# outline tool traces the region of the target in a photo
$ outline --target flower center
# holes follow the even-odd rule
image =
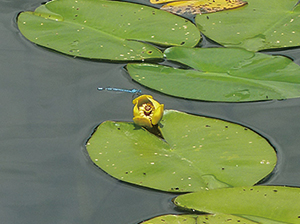
[[[150,103],[143,103],[145,104],[141,104],[143,105],[139,107],[139,111],[141,115],[146,117],[151,118],[153,110],[154,110],[153,105]]]

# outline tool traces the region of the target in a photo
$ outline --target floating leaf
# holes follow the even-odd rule
[[[178,206],[203,212],[214,213],[223,213],[232,214],[263,223],[300,223],[300,189],[296,188],[276,186],[255,186],[253,187],[242,187],[218,189],[205,191],[182,195],[175,199],[175,204]]]
[[[180,223],[187,224],[196,224],[197,222],[197,215],[162,215],[164,216],[159,216],[143,222],[140,224],[175,224],[173,223],[182,224]]]
[[[248,0],[248,5],[237,10],[233,10],[229,12],[221,12],[208,15],[196,15],[196,22],[201,32],[211,39],[227,47],[241,47],[251,51],[255,51],[272,48],[292,47],[300,45],[300,33],[299,29],[300,25],[300,5],[294,6],[297,4],[297,0],[270,0],[266,1],[260,0]]]
[[[176,0],[178,1],[170,0],[151,0],[149,1],[153,4],[158,4],[171,2],[161,7],[162,10],[168,11],[175,14],[180,14],[180,15],[185,13],[196,14],[202,14],[216,12],[225,10],[232,9],[243,6],[244,5],[248,3],[246,1],[238,0]]]
[[[193,224],[206,223],[221,224],[228,223],[235,224],[233,223],[246,224],[251,224],[258,223],[243,218],[231,215],[223,214],[219,214],[215,215],[167,215],[159,216],[143,222],[140,224],[175,224],[173,223],[182,224]]]
[[[182,18],[160,10],[145,6],[131,3],[114,1],[96,0],[54,0],[37,8],[34,12],[24,12],[19,15],[18,20],[19,29],[26,38],[39,45],[74,56],[98,59],[119,60],[141,60],[149,58],[161,58],[162,54],[158,49],[149,44],[144,43],[143,41],[166,46],[172,45],[193,46],[199,42],[200,38],[200,33],[194,24],[189,21]]]
[[[146,130],[131,123],[123,122],[106,121],[100,125],[89,140],[86,147],[92,161],[103,170],[115,178],[131,183],[164,191],[179,192],[186,192],[197,191],[208,188],[208,189],[235,186],[253,185],[270,173],[276,164],[276,153],[270,144],[263,138],[251,130],[240,125],[216,119],[192,115],[167,109],[159,125],[164,140],[150,133]]]
[[[185,98],[198,100],[231,102],[254,101],[277,99],[295,98],[300,96],[300,67],[291,60],[282,56],[272,56],[260,53],[255,53],[247,51],[243,49],[223,48],[184,48],[174,47],[166,50],[165,54],[168,60],[176,61],[189,66],[195,69],[179,69],[161,65],[147,64],[128,64],[127,68],[130,75],[133,79],[143,85],[169,95]]]

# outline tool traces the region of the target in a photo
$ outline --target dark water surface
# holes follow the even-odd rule
[[[160,214],[177,213],[170,199],[176,195],[149,190],[124,183],[112,178],[94,166],[87,156],[84,145],[95,126],[106,120],[132,121],[132,94],[96,91],[98,86],[109,86],[127,88],[141,88],[144,93],[151,94],[160,102],[164,103],[167,109],[175,109],[196,114],[211,116],[239,123],[250,127],[269,139],[278,152],[279,161],[275,172],[265,184],[300,186],[300,140],[299,136],[300,126],[300,99],[251,103],[214,103],[191,101],[166,96],[144,88],[133,82],[122,69],[124,64],[105,63],[72,58],[37,46],[26,40],[19,32],[15,22],[17,14],[21,11],[35,10],[44,0],[0,0],[0,100],[1,104],[0,117],[0,151],[0,192],[1,196],[0,207],[0,223],[28,224],[45,223],[66,224],[70,223],[133,224]],[[295,59],[300,64],[300,49],[295,49],[281,52]]]

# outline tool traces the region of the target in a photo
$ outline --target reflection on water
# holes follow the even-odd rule
[[[175,195],[141,188],[115,180],[94,166],[87,156],[84,146],[87,139],[97,125],[106,120],[132,121],[132,95],[127,93],[96,90],[100,86],[106,87],[111,86],[129,89],[141,89],[144,94],[151,94],[160,102],[164,103],[167,109],[175,109],[191,113],[216,117],[248,126],[269,139],[278,152],[279,162],[274,174],[267,180],[266,184],[272,184],[300,186],[299,143],[300,121],[299,117],[300,99],[248,103],[212,103],[184,100],[163,95],[145,88],[132,81],[122,68],[125,64],[106,63],[69,57],[37,46],[27,41],[19,32],[14,22],[19,11],[32,10],[41,4],[44,0],[23,0],[5,1],[1,0],[0,5],[0,38],[0,60],[1,66],[0,81],[1,121],[0,132],[1,166],[0,173],[2,182],[0,190],[2,196],[0,217],[1,223],[104,223],[135,223],[159,214],[177,213],[171,201]],[[299,64],[300,58],[300,49],[291,49],[275,53],[286,54]],[[208,46],[214,45],[206,40],[201,45]],[[245,97],[247,92],[243,91],[240,93]]]

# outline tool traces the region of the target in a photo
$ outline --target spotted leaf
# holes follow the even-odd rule
[[[126,2],[99,0],[53,0],[39,7],[33,12],[22,12],[18,17],[18,26],[22,34],[31,41],[39,45],[73,56],[97,59],[114,60],[124,60],[131,61],[158,58],[162,58],[162,52],[145,41],[160,45],[194,46],[200,41],[200,33],[194,24],[189,21],[166,12],[146,6]]]
[[[150,133],[146,130],[132,123],[107,121],[100,125],[89,140],[86,147],[92,161],[103,170],[117,179],[138,185],[164,191],[179,192],[187,192],[226,187],[252,185],[268,175],[273,169],[276,163],[276,153],[268,141],[248,128],[232,123],[216,119],[186,114],[178,111],[166,110],[159,126],[164,140]]]
[[[133,79],[143,85],[169,95],[190,99],[210,101],[235,102],[256,101],[264,100],[293,98],[300,97],[300,67],[288,58],[281,56],[273,56],[261,53],[254,53],[243,49],[233,48],[191,48],[173,47],[165,50],[165,56],[169,60],[181,63],[193,69],[183,69],[154,64],[128,64],[127,68],[130,75]]]
[[[232,10],[229,12],[221,12],[208,15],[196,15],[196,21],[197,25],[203,34],[215,41],[227,47],[240,47],[252,51],[256,51],[266,49],[300,46],[300,33],[299,29],[300,25],[300,5],[298,4],[298,0],[270,0],[266,1],[260,0],[248,0],[248,5],[237,10]]]
[[[240,216],[259,223],[270,223],[274,224],[283,223],[300,223],[300,189],[296,188],[279,186],[254,186],[252,187],[238,187],[223,189],[218,189],[199,192],[178,196],[174,201],[177,206],[198,211],[210,213],[222,213],[233,214],[236,216]]]
[[[194,224],[205,223],[222,224],[226,223],[235,224],[233,223],[240,224],[253,224],[257,223],[250,220],[246,219],[236,216],[225,214],[217,214],[195,215],[191,215],[188,214],[184,215],[167,215],[159,216],[143,222],[140,224],[175,224],[173,223],[182,224]]]

